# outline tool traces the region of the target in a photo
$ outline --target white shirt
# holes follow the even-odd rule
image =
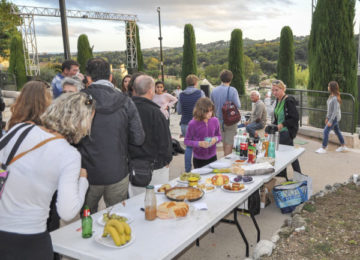
[[[46,223],[49,213],[50,202],[55,191],[58,190],[57,200],[56,205],[59,216],[67,222],[77,215],[83,204],[88,185],[87,179],[79,176],[81,164],[81,157],[78,151],[73,147],[64,139],[58,139],[49,142],[37,149],[30,152],[16,161],[8,167],[10,173],[5,185],[4,191],[0,200],[0,230],[10,232],[25,234],[32,234],[44,232],[46,229]],[[18,149],[17,154],[30,149],[42,141],[53,136],[53,135],[35,126],[29,133]],[[0,161],[5,162],[16,140],[24,129],[20,129],[0,153]],[[17,125],[10,130],[15,129]]]

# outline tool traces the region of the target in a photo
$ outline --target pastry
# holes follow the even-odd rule
[[[190,201],[195,200],[196,200],[202,197],[203,193],[203,191],[197,188],[189,187],[174,187],[173,189],[167,190],[165,194],[169,199],[179,201],[185,200],[185,199]]]
[[[158,190],[158,192],[166,192],[166,190],[168,190],[172,188],[170,184],[163,184]]]
[[[160,218],[165,219],[172,218],[185,217],[187,214],[189,210],[189,206],[187,203],[183,202],[175,202],[171,201],[169,202],[165,202],[159,205],[157,209],[157,216]]]

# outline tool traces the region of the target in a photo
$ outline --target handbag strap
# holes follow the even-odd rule
[[[226,101],[230,101],[229,98],[229,94],[230,86],[228,86],[227,97]]]
[[[11,139],[18,131],[19,130],[24,127],[30,124],[26,123],[24,123],[18,126],[4,137],[0,142],[0,150],[2,150],[7,144]]]
[[[14,145],[7,159],[6,163],[2,165],[5,170],[6,168],[15,155],[20,145],[25,138],[26,136],[31,130],[36,125],[33,125],[29,127],[22,132]]]
[[[37,149],[42,146],[51,141],[58,139],[64,139],[64,137],[59,135],[47,139],[43,141],[36,145],[32,148],[19,154],[12,159],[9,163],[8,165],[10,165],[11,164],[25,155],[30,152]]]

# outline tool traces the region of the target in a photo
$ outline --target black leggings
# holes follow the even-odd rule
[[[284,132],[280,132],[280,137],[279,144],[294,146],[293,140],[290,136],[288,131],[282,131]],[[298,172],[301,173],[301,170],[300,165],[298,160],[296,159],[292,164],[292,166],[293,170]],[[281,177],[285,177],[287,180],[287,172],[286,168],[276,176]]]
[[[215,156],[208,159],[198,159],[194,157],[193,158],[193,164],[194,168],[200,168],[207,165],[208,164],[217,160],[217,156],[215,154]]]
[[[51,238],[48,232],[46,231],[42,233],[34,234],[22,234],[0,231],[0,258],[3,260],[42,260],[53,260],[53,250],[52,245]]]

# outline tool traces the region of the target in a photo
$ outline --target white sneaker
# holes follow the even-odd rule
[[[350,150],[345,146],[341,146],[337,148],[336,151],[337,152],[341,152]]]
[[[322,147],[318,149],[314,152],[321,154],[324,154],[328,152],[323,148]]]

